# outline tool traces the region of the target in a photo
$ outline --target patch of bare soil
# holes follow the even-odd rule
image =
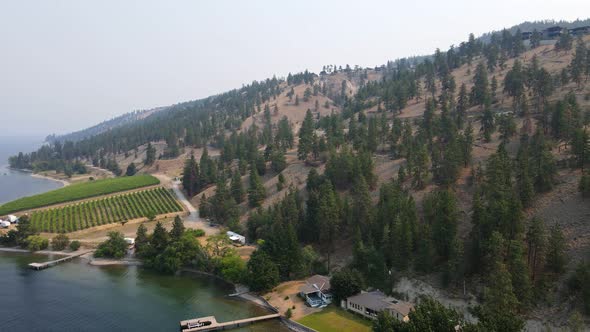
[[[279,312],[283,314],[291,307],[292,313],[292,319],[295,320],[315,312],[322,311],[318,308],[312,308],[306,305],[302,298],[298,296],[299,288],[305,284],[305,281],[299,280],[290,281],[279,284],[273,291],[268,293],[263,296],[274,307],[278,308]]]

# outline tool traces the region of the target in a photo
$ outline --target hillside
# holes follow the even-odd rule
[[[590,120],[590,34],[576,40],[564,31],[560,38],[527,48],[520,36],[506,31],[487,41],[472,39],[456,47],[416,61],[399,61],[375,68],[332,68],[317,74],[306,72],[253,83],[242,88],[194,102],[174,105],[170,109],[82,140],[42,148],[37,154],[23,155],[10,161],[31,169],[67,167],[68,163],[87,162],[101,167],[113,164],[123,170],[133,162],[141,172],[181,177],[184,189],[202,216],[247,235],[268,258],[275,267],[277,281],[297,279],[313,273],[329,273],[348,268],[361,275],[366,287],[391,290],[395,279],[405,277],[425,280],[465,305],[473,301],[481,305],[477,317],[486,324],[509,323],[516,331],[526,318],[532,331],[537,324],[564,328],[571,315],[589,305],[586,270],[590,252],[590,204],[577,189],[590,163],[590,140],[587,133]],[[549,23],[525,24],[520,28],[541,27]],[[578,278],[580,287],[566,282]]]

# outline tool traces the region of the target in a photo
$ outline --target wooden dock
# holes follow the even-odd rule
[[[39,263],[30,263],[28,266],[32,269],[36,270],[40,270],[45,269],[70,260],[77,257],[81,256],[93,251],[94,250],[82,250],[74,253],[65,257],[55,260]]]
[[[194,332],[222,330],[237,328],[257,322],[279,318],[280,318],[280,314],[271,314],[269,315],[261,316],[225,322],[222,323],[218,322],[214,316],[211,316],[193,319],[181,321],[180,324],[180,331],[185,332]]]

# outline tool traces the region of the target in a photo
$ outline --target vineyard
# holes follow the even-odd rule
[[[9,213],[37,208],[93,197],[144,187],[159,184],[159,180],[151,175],[136,175],[134,176],[129,176],[98,180],[75,184],[55,190],[32,196],[22,198],[0,205],[0,215],[4,215]]]
[[[54,233],[63,232],[71,232],[97,226],[125,221],[137,218],[153,216],[182,211],[182,208],[171,192],[163,187],[151,189],[94,200],[36,211],[31,214],[31,222],[38,231]]]

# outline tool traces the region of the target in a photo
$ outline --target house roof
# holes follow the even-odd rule
[[[373,310],[378,311],[389,308],[394,310],[398,312],[404,316],[407,316],[414,307],[412,303],[401,301],[396,299],[392,297],[389,297],[380,291],[375,291],[371,292],[367,292],[356,295],[348,298],[347,300],[354,303]]]
[[[300,292],[306,294],[312,293],[320,291],[324,292],[328,292],[331,288],[330,281],[329,277],[320,275],[315,275],[307,279],[306,278],[306,283],[300,287]]]
[[[319,292],[320,290],[313,286],[314,285],[305,284],[300,287],[300,292],[304,294],[307,294]]]
[[[326,276],[316,274],[305,280],[308,285],[317,285],[317,287],[321,290],[329,290],[331,289],[330,278]]]

